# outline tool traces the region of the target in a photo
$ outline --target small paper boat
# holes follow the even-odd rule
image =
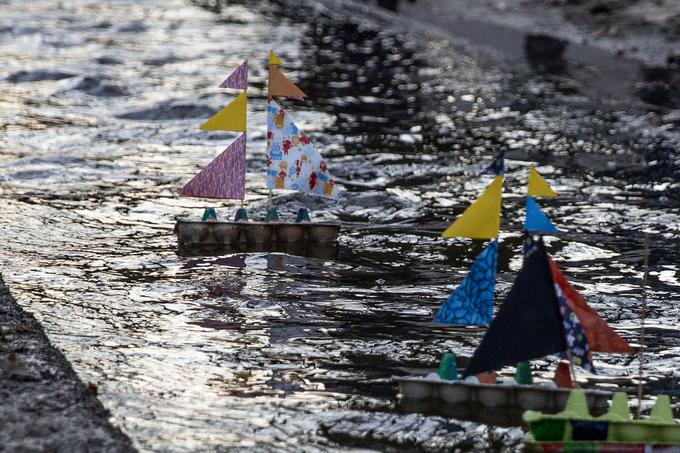
[[[179,219],[174,230],[181,247],[207,247],[243,245],[263,245],[280,243],[331,244],[337,241],[340,226],[339,222],[311,222],[307,208],[299,209],[296,220],[287,221],[279,219],[279,214],[272,204],[272,190],[280,189],[295,190],[309,194],[332,199],[339,198],[338,187],[328,171],[328,165],[321,155],[314,149],[309,138],[300,131],[286,111],[275,101],[275,97],[300,99],[306,96],[300,89],[283,75],[279,68],[281,60],[271,51],[269,61],[269,88],[267,102],[267,152],[266,173],[267,185],[270,191],[269,208],[264,221],[249,221],[247,212],[243,205],[236,212],[233,221],[219,220],[213,207],[206,209],[202,221]],[[243,201],[245,197],[246,161],[247,62],[243,62],[219,87],[245,90],[228,105],[200,126],[202,130],[238,131],[242,133],[233,143],[184,186],[179,196],[209,199],[238,199]]]
[[[409,412],[419,412],[431,414],[438,414],[450,417],[501,426],[512,426],[520,424],[522,415],[527,410],[540,410],[549,413],[555,413],[564,409],[571,390],[547,385],[522,385],[514,383],[489,384],[441,379],[437,376],[431,377],[395,377],[394,380],[398,383],[400,398],[399,405],[400,409]],[[611,392],[597,390],[585,390],[588,407],[592,413],[599,414],[606,413]]]
[[[632,420],[628,404],[627,394],[620,392],[613,395],[611,407],[607,413],[598,417],[592,417],[588,410],[585,393],[578,389],[572,389],[564,411],[553,415],[549,415],[536,411],[527,411],[522,415],[530,430],[524,441],[528,451],[548,452],[649,452],[680,453],[680,424],[674,422],[669,397],[665,395],[659,395],[649,417],[642,419]]]
[[[630,353],[635,351],[585,301],[569,283],[548,255],[541,236],[535,233],[555,232],[556,228],[542,212],[531,196],[557,196],[533,167],[530,174],[525,227],[524,261],[513,285],[494,317],[493,304],[497,263],[500,220],[503,162],[502,153],[491,168],[496,177],[482,195],[443,233],[443,237],[466,237],[492,240],[476,259],[468,275],[444,303],[436,315],[434,322],[464,325],[490,325],[464,371],[462,379],[458,379],[455,357],[447,364],[453,371],[440,370],[439,378],[429,379],[418,377],[393,378],[399,385],[400,407],[414,407],[428,401],[430,409],[459,405],[485,408],[473,415],[482,416],[495,415],[484,409],[503,407],[507,411],[514,412],[514,424],[518,424],[517,410],[531,409],[553,414],[564,407],[569,391],[563,388],[532,383],[528,361],[551,354],[563,354],[571,361],[570,366],[577,365],[594,372],[590,351]],[[593,390],[586,393],[590,409],[595,413],[605,410],[609,392]],[[511,382],[498,382],[494,371],[510,365],[519,365],[516,379]],[[572,386],[572,378],[567,367],[565,385]],[[525,377],[518,372],[522,364]]]

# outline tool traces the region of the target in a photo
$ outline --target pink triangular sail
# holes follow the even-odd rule
[[[180,196],[189,197],[221,199],[243,199],[245,195],[246,142],[246,134],[244,133],[190,181],[182,189]]]
[[[247,59],[230,75],[218,86],[221,88],[242,89],[246,91],[248,83],[247,77],[248,75],[247,63]]]

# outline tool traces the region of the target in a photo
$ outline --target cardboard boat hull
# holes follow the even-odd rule
[[[334,244],[337,240],[340,227],[339,223],[326,222],[322,223],[311,222],[301,223],[271,222],[242,222],[198,221],[178,220],[174,229],[179,245],[187,247],[203,247],[228,246],[236,244],[250,244],[257,245],[277,243],[285,243]]]
[[[392,379],[399,385],[399,407],[406,412],[421,412],[461,418],[492,424],[512,426],[521,424],[521,415],[526,410],[536,410],[547,413],[555,413],[563,410],[569,395],[569,389],[564,389],[538,385],[478,384],[459,381],[450,381],[430,379],[418,377],[401,377]],[[586,390],[586,396],[591,413],[596,415],[605,413],[612,393],[598,390]]]
[[[547,452],[562,453],[576,453],[580,452],[587,453],[639,452],[652,453],[680,453],[680,445],[667,444],[633,443],[595,442],[525,442],[525,452],[529,452],[542,453]]]

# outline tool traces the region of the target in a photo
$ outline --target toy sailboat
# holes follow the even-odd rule
[[[612,398],[612,404],[606,414],[598,417],[592,417],[589,412],[583,390],[572,389],[564,411],[554,415],[549,415],[536,411],[526,411],[522,417],[529,427],[529,432],[524,441],[527,452],[647,452],[680,453],[680,424],[674,422],[669,395],[658,395],[649,417],[642,419],[632,419],[626,394],[622,392],[615,393]]]
[[[505,162],[505,151],[501,151],[483,173],[495,177],[492,182],[478,199],[464,211],[462,215],[441,234],[445,238],[460,237],[476,239],[487,239],[492,240],[478,256],[475,260],[468,275],[441,306],[434,319],[435,323],[466,325],[488,325],[493,317],[493,306],[498,254],[498,237],[500,229],[501,199]],[[553,233],[558,231],[543,213],[531,196],[557,197],[557,195],[532,166],[529,176],[529,195],[527,199],[527,211],[525,231],[538,231],[546,233]]]
[[[301,99],[306,96],[297,86],[283,75],[279,68],[283,62],[270,50],[268,69],[269,77],[267,104],[267,150],[266,177],[269,190],[269,207],[264,221],[249,221],[247,212],[244,206],[246,174],[246,151],[248,66],[246,60],[222,82],[218,87],[243,90],[232,102],[202,124],[201,129],[208,131],[229,131],[242,132],[239,137],[183,187],[180,196],[210,199],[241,199],[241,206],[237,210],[233,221],[218,220],[214,208],[207,208],[201,221],[182,219],[177,220],[175,229],[180,245],[189,247],[204,246],[257,245],[280,243],[334,243],[337,239],[340,226],[338,222],[311,222],[308,210],[304,207],[300,209],[294,222],[281,221],[278,213],[272,202],[272,189],[289,189],[333,199],[338,199],[338,188],[329,173],[327,163],[313,147],[308,137],[301,133],[287,112],[275,101],[275,97]]]
[[[490,320],[489,328],[465,369],[461,380],[457,380],[455,360],[447,361],[454,370],[442,370],[433,377],[397,378],[402,400],[430,401],[429,410],[451,413],[451,405],[459,404],[468,409],[478,407],[502,407],[516,421],[522,410],[530,409],[553,413],[563,408],[568,396],[568,389],[533,384],[527,361],[552,354],[564,354],[570,361],[570,366],[577,365],[594,372],[590,351],[633,353],[633,349],[593,310],[570,284],[547,254],[541,237],[533,234],[556,231],[555,227],[540,209],[532,196],[557,196],[533,167],[530,171],[525,227],[524,263],[504,301],[493,318],[493,288],[496,270],[502,182],[502,175],[497,175],[484,192],[442,235],[493,239],[475,261],[468,276],[439,310],[434,322],[453,322],[459,324],[483,324]],[[592,411],[601,412],[605,410],[609,393],[589,389],[586,393]],[[518,372],[514,380],[498,383],[494,372],[505,366],[518,364]],[[564,386],[571,387],[572,381],[567,370],[566,383],[561,382]],[[444,406],[448,408],[444,411],[437,410]],[[424,405],[407,404],[412,407]]]

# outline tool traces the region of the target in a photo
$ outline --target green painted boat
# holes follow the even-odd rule
[[[628,404],[628,399],[626,393],[618,392],[613,395],[611,407],[603,416],[593,417],[589,414],[585,392],[580,389],[572,389],[564,411],[551,415],[529,410],[522,415],[529,428],[529,432],[525,440],[527,451],[542,452],[655,452],[680,452],[680,423],[674,422],[669,395],[658,395],[650,415],[646,418],[634,420],[631,416]]]

